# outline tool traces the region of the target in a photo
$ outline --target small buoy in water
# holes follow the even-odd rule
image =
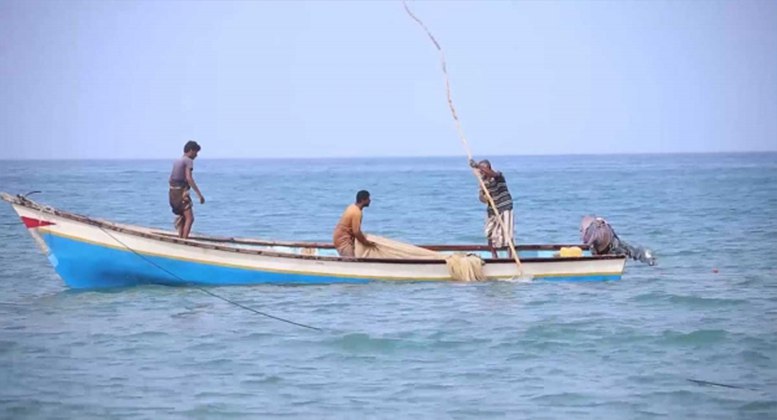
[[[713,273],[717,273],[720,271],[716,268],[713,268],[712,271]]]

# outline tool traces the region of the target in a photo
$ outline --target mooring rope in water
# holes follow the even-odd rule
[[[757,389],[736,385],[725,384],[721,383],[702,380],[687,378],[688,381],[699,385],[714,386],[727,388],[734,389],[741,389],[745,390],[758,391]]]
[[[439,52],[441,65],[444,76],[447,100],[456,128],[464,149],[467,155],[468,161],[472,161],[472,154],[468,143],[453,103],[447,66],[444,53],[439,43],[424,23],[417,17],[411,11],[405,0],[403,0],[403,5],[406,12],[425,32],[431,41]],[[472,172],[478,181],[480,187],[496,215],[499,215],[496,205],[478,171],[472,167]],[[519,277],[523,277],[523,272],[522,265],[517,252],[511,240],[508,244],[518,269]],[[506,232],[506,227],[501,217],[497,217],[498,225]]]
[[[153,261],[147,258],[142,254],[134,250],[101,226],[98,226],[101,230],[118,243],[131,252],[153,266],[161,270],[174,278],[179,280],[202,292],[211,296],[229,303],[235,306],[256,314],[282,322],[300,327],[317,331],[323,331],[322,329],[312,326],[293,321],[269,314],[244,305],[219,295],[201,287],[192,285],[184,279],[165,268],[157,264]]]
[[[300,327],[317,331],[323,331],[323,329],[305,324],[286,319],[263,312],[239,303],[225,297],[219,295],[201,287],[193,285],[184,279],[167,269],[159,265],[154,262],[130,247],[125,243],[112,234],[101,225],[96,225],[100,230],[123,247],[148,263],[189,286],[211,296],[253,313],[282,322]],[[34,203],[38,208],[40,214],[39,219],[44,221],[43,213],[54,213],[50,207]],[[39,193],[41,191],[32,191],[20,197],[27,199],[28,195]]]

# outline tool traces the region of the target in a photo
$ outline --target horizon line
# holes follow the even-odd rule
[[[505,157],[559,157],[582,156],[659,156],[682,155],[695,155],[760,154],[764,153],[769,154],[777,153],[777,149],[770,150],[726,151],[717,151],[665,152],[619,152],[587,153],[507,154],[483,154],[474,156]],[[371,159],[413,159],[436,158],[467,158],[462,155],[386,155],[382,156],[374,155],[365,155],[361,156],[316,156],[300,157],[282,156],[260,157],[210,157],[202,156],[199,160],[301,160],[348,160]],[[82,157],[60,158],[31,158],[27,157],[13,158],[0,158],[0,162],[5,161],[150,161],[175,159],[175,156],[169,157]]]

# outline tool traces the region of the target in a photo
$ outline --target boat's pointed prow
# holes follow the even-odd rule
[[[14,198],[15,197],[5,192],[0,192],[0,199],[2,199],[2,200],[10,203],[13,202]]]
[[[19,215],[21,221],[28,231],[38,247],[49,259],[56,268],[56,258],[52,255],[51,250],[44,239],[39,232],[39,228],[56,225],[55,223],[47,219],[42,207],[38,214],[34,214],[27,210],[27,205],[34,204],[25,197],[20,195],[15,196],[2,192],[0,198],[6,202],[10,203],[15,212]]]

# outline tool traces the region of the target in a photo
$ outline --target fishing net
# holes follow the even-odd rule
[[[410,244],[368,234],[368,239],[377,245],[373,247],[365,247],[357,240],[355,246],[355,253],[358,258],[397,259],[416,259],[445,260],[452,279],[459,281],[481,281],[486,279],[482,269],[484,263],[482,259],[475,255],[459,253],[448,255],[433,251]]]

